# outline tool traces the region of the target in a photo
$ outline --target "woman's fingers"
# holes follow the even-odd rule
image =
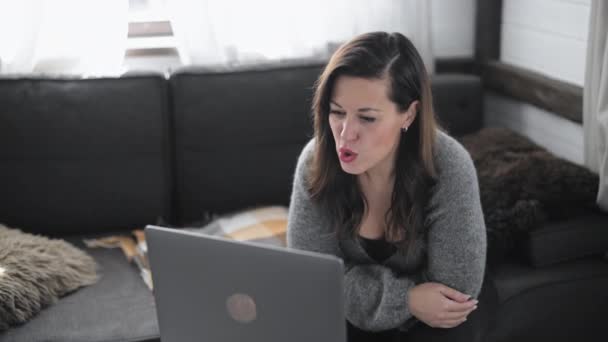
[[[469,314],[477,308],[477,300],[469,300],[463,303],[458,302],[445,298],[444,310],[446,310],[439,314],[438,320],[436,323],[436,327],[447,328],[452,328],[457,326],[463,323],[467,318]]]
[[[465,318],[473,311],[478,307],[474,306],[468,310],[459,312],[446,312],[442,315],[442,319],[445,320],[460,320]]]
[[[471,296],[460,292],[447,286],[443,285],[439,287],[439,291],[445,296],[450,299],[457,302],[465,302],[469,300]]]
[[[439,283],[424,283],[416,286],[408,292],[408,305],[412,314],[420,320],[430,326],[446,328],[456,326],[464,322],[469,314],[476,309],[477,300],[471,299],[468,296]],[[455,298],[459,300],[451,299]]]
[[[462,303],[454,301],[447,299],[445,303],[445,307],[444,308],[446,312],[465,312],[472,309],[474,307],[478,304],[478,300],[470,300]]]

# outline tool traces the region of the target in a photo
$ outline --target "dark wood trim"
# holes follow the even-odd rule
[[[486,60],[498,60],[500,55],[501,28],[502,14],[502,0],[476,0],[475,50],[475,58],[480,69]]]
[[[436,73],[447,73],[456,72],[481,75],[484,63],[489,60],[495,60],[499,59],[500,49],[500,40],[502,9],[502,0],[476,0],[475,28],[475,45],[474,58],[452,58],[436,59]]]
[[[435,61],[435,73],[457,73],[474,74],[478,74],[476,63],[475,59],[471,57],[466,58],[462,57],[457,57],[453,58],[437,58]]]
[[[166,20],[167,21],[160,21],[138,22],[130,22],[128,25],[128,38],[141,37],[150,37],[169,36],[173,35],[172,27],[170,21]]]
[[[503,0],[476,0],[476,9],[475,52],[475,72],[480,74],[485,88],[506,96],[534,105],[577,123],[582,123],[583,89],[579,86],[551,78],[529,70],[500,62],[501,25]]]
[[[557,114],[565,118],[578,123],[582,123],[583,97],[583,88],[573,84],[551,78],[532,71],[497,61],[487,61],[484,65],[482,71],[482,78],[485,88],[521,101],[529,103],[546,110]]]
[[[139,48],[137,49],[127,49],[125,55],[127,57],[143,57],[164,56],[178,56],[179,54],[176,48]]]

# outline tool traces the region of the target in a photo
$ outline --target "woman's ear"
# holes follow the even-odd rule
[[[416,117],[420,104],[419,100],[414,100],[410,105],[406,112],[405,116],[405,120],[404,124],[402,128],[409,128],[409,127],[412,123]]]

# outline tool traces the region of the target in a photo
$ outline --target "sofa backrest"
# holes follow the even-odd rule
[[[457,136],[472,133],[482,128],[483,124],[483,102],[482,85],[479,77],[473,75],[461,74],[439,74],[432,77],[432,92],[435,112],[440,124],[452,135]]]
[[[188,69],[174,73],[168,81],[160,75],[134,75],[117,78],[86,79],[32,78],[0,79],[0,187],[3,195],[0,199],[0,223],[30,231],[52,235],[131,229],[158,222],[159,217],[172,224],[184,224],[199,221],[209,213],[222,213],[260,205],[288,204],[297,156],[312,135],[311,101],[314,84],[323,65],[274,66],[234,70]],[[441,74],[432,78],[435,108],[440,120],[450,133],[458,135],[475,131],[482,126],[481,85],[476,76]]]
[[[131,228],[155,221],[157,217],[167,215],[169,210],[168,145],[168,123],[167,88],[165,79],[159,75],[133,77],[89,79],[30,78],[0,79],[0,223],[30,231],[53,235],[57,234],[97,232]]]
[[[178,222],[183,223],[197,221],[207,213],[218,213],[267,204],[287,204],[291,189],[291,181],[296,159],[303,146],[312,137],[310,110],[313,83],[319,75],[320,66],[289,66],[225,71],[202,69],[176,72],[170,79],[170,87],[175,124],[176,188],[176,203]]]
[[[250,69],[230,70],[190,69],[173,74],[170,80],[170,88],[175,126],[175,162],[176,187],[175,192],[177,221],[183,224],[198,221],[209,213],[219,213],[263,205],[288,204],[296,160],[303,147],[312,136],[311,101],[314,83],[322,70],[322,65],[259,67]],[[436,111],[440,121],[451,134],[458,135],[469,133],[481,128],[482,123],[481,84],[478,77],[469,75],[444,74],[433,77],[432,82]]]

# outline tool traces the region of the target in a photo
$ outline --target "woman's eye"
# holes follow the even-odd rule
[[[331,109],[330,114],[342,116],[343,115],[345,115],[345,113],[341,111],[336,110],[332,110]]]
[[[361,117],[362,120],[366,122],[373,122],[377,119],[372,117],[367,117],[363,116],[365,117]]]

